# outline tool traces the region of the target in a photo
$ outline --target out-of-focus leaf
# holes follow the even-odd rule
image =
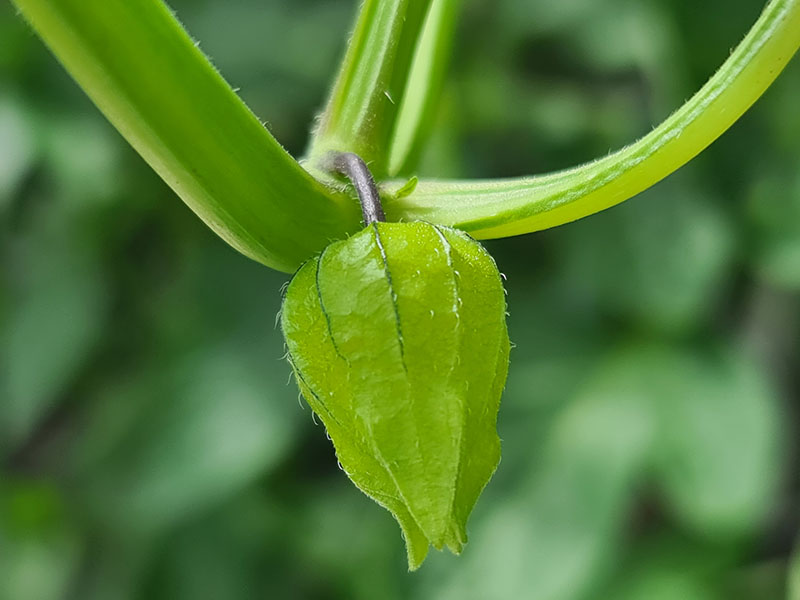
[[[596,318],[582,309],[581,299],[574,296],[560,281],[544,281],[538,276],[531,277],[522,269],[507,276],[507,285],[515,291],[508,296],[508,325],[514,347],[511,353],[512,362],[498,418],[498,432],[502,440],[502,462],[485,493],[502,499],[506,494],[503,484],[515,485],[536,467],[543,457],[541,450],[555,421],[565,408],[595,375],[595,370],[607,354],[608,349],[604,331],[598,331]],[[510,262],[515,249],[497,248],[499,264]]]
[[[11,446],[27,436],[44,413],[60,400],[102,336],[108,299],[98,259],[92,248],[69,228],[78,229],[75,221],[62,220],[58,228],[51,222],[30,233],[23,243],[13,247],[3,266],[11,288],[7,319],[0,333],[0,407],[0,447]]]
[[[800,111],[795,110],[797,99],[800,95],[800,61],[793,61],[788,65],[781,85],[776,87],[773,92],[766,96],[761,116],[767,123],[769,128],[765,137],[789,157],[795,158],[800,147]]]
[[[122,430],[104,456],[94,457],[83,465],[87,502],[104,518],[107,526],[124,532],[142,534],[154,533],[204,512],[246,487],[283,457],[293,436],[293,418],[297,409],[291,392],[280,398],[269,394],[269,378],[263,376],[266,357],[249,356],[243,349],[212,345],[166,372],[166,377],[143,381],[129,396],[108,395],[103,402],[135,402],[142,405],[138,413],[122,424]],[[82,434],[90,438],[105,427],[104,413],[100,412]]]
[[[800,600],[800,552],[796,548],[789,566],[788,581],[788,600]]]
[[[247,493],[237,497],[201,518],[191,521],[179,529],[151,551],[155,558],[154,567],[140,590],[140,596],[157,600],[214,600],[223,598],[233,600],[249,600],[255,598],[276,598],[303,597],[292,593],[290,572],[293,560],[285,545],[278,547],[267,541],[282,538],[289,542],[289,528],[295,524],[276,502],[261,494]],[[284,577],[271,576],[270,571],[277,564],[286,571]]]
[[[333,584],[340,588],[340,597],[356,600],[373,600],[378,589],[383,600],[397,600],[412,597],[408,589],[408,575],[402,567],[405,559],[401,543],[387,544],[386,540],[396,536],[396,525],[382,509],[361,495],[355,494],[342,481],[324,481],[325,494],[314,495],[307,487],[300,490],[309,497],[296,518],[297,522],[292,535],[296,553],[302,560],[317,566],[322,586]]]
[[[485,493],[500,500],[505,496],[505,489],[497,489],[504,483],[512,486],[527,475],[543,458],[541,449],[551,428],[566,404],[573,398],[577,390],[586,383],[584,373],[591,370],[600,353],[589,347],[576,345],[572,349],[575,353],[555,351],[553,356],[524,360],[515,357],[515,368],[510,370],[508,382],[503,396],[502,405],[498,420],[498,432],[502,440],[502,456],[501,465]]]
[[[573,285],[573,293],[588,302],[594,299],[604,311],[629,322],[632,318],[650,328],[675,333],[696,327],[708,313],[733,262],[733,237],[729,220],[707,199],[696,194],[689,185],[669,182],[642,195],[637,201],[608,212],[589,222],[579,222],[563,232],[564,277]]]
[[[669,8],[661,4],[639,3],[612,0],[606,5],[595,5],[590,8],[586,7],[583,13],[574,17],[571,31],[565,28],[564,35],[570,35],[574,44],[581,53],[581,58],[593,66],[598,72],[623,73],[628,69],[640,67],[653,79],[653,84],[659,83],[669,72],[670,65],[675,59],[677,36],[670,22]],[[557,14],[558,10],[543,5],[543,12]],[[608,43],[611,36],[615,36],[615,43]]]
[[[290,272],[334,238],[358,228],[358,208],[349,198],[315,181],[283,148],[236,95],[185,32],[163,1],[131,3],[126,0],[109,0],[88,3],[81,0],[13,0],[20,11],[109,120],[198,216],[226,241],[245,255],[276,269]]]
[[[70,204],[81,210],[110,200],[117,191],[121,175],[119,167],[121,142],[108,124],[96,119],[78,119],[74,118],[53,118],[45,119],[43,125],[44,149],[45,159],[58,192]]]
[[[91,540],[84,557],[84,570],[70,590],[71,597],[83,600],[133,600],[142,598],[141,592],[142,582],[153,561],[159,547],[151,540],[143,540],[132,536],[123,540],[107,540],[107,531],[100,530],[98,536]]]
[[[497,500],[493,511],[475,524],[469,545],[457,568],[441,582],[432,582],[430,599],[500,599],[534,597],[538,600],[566,600],[579,597],[594,585],[621,544],[620,524],[632,499],[634,487],[648,460],[656,430],[652,406],[641,397],[648,383],[627,359],[614,358],[588,382],[578,396],[554,425],[543,451],[542,463],[528,488],[503,501]]]
[[[724,539],[751,533],[760,525],[772,506],[781,472],[782,427],[779,401],[760,368],[745,357],[733,353],[693,354],[664,356],[661,368],[665,377],[654,382],[654,396],[662,415],[662,433],[657,447],[656,472],[672,508],[683,521],[694,530],[713,539]]]
[[[27,109],[17,100],[12,96],[0,93],[0,213],[11,199],[11,195],[22,178],[28,171],[36,155],[36,147],[31,119]]]
[[[80,537],[74,527],[70,524],[57,491],[48,485],[4,481],[0,490],[0,600],[61,600],[67,596],[70,582],[75,575],[79,564],[81,549]]]
[[[736,121],[768,87],[800,46],[800,0],[771,0],[744,39],[712,78],[688,101],[652,131],[634,143],[612,154],[571,169],[545,175],[501,180],[420,180],[414,192],[402,198],[393,198],[384,206],[389,219],[422,219],[463,229],[481,239],[507,237],[554,227],[606,209],[650,187],[696,156]],[[395,183],[386,187],[389,195],[401,184]]]
[[[724,581],[719,597],[725,600],[759,600],[766,599],[787,600],[787,565],[784,557],[765,558],[757,561],[749,561],[743,566],[741,560],[741,548],[738,552],[739,559],[736,564],[738,568],[732,568],[728,566],[727,572],[718,572],[716,579]],[[725,547],[718,545],[714,548],[720,548],[724,551]],[[736,548],[736,545],[729,545],[728,548]]]
[[[572,27],[585,20],[596,18],[602,14],[604,8],[589,0],[564,0],[556,4],[551,5],[530,3],[526,0],[507,0],[497,5],[496,10],[499,23],[498,29],[503,32],[503,37],[507,41],[530,35],[540,35]],[[609,6],[616,8],[619,3],[609,0]]]
[[[522,597],[535,592],[537,599],[576,599],[598,581],[606,561],[613,561],[610,548],[620,549],[621,518],[635,496],[635,483],[641,481],[652,463],[677,513],[694,527],[711,534],[738,534],[751,531],[768,509],[775,490],[775,476],[779,471],[774,438],[779,435],[775,401],[758,370],[744,359],[698,355],[664,347],[636,345],[606,361],[553,427],[552,436],[541,452],[544,456],[531,493],[514,497],[477,524],[471,538],[482,542],[464,554],[469,566],[431,597],[494,598]],[[670,589],[670,575],[642,584],[646,590]],[[686,580],[687,589],[694,589],[693,581]],[[472,577],[465,572],[482,573]]]
[[[656,566],[643,572],[632,575],[623,587],[616,595],[604,597],[616,600],[713,600],[717,597],[708,590],[703,581],[678,569],[670,569]]]
[[[760,274],[772,284],[790,289],[800,289],[800,162],[791,169],[769,173],[760,179],[750,192],[749,206],[758,238],[758,245],[755,259],[756,267]],[[788,176],[794,170],[794,177]]]
[[[259,82],[261,73],[283,74],[294,79],[306,79],[315,86],[328,85],[339,51],[345,40],[343,35],[352,25],[353,2],[254,2],[250,1],[224,4],[191,2],[192,6],[183,11],[174,3],[186,25],[214,58],[214,62],[234,84],[242,77],[251,80],[247,88],[241,90],[242,95],[248,95],[252,85],[264,86],[264,91],[278,100],[286,93],[280,86],[270,85],[269,81]],[[308,40],[314,40],[315,52],[308,52]],[[269,30],[269,37],[263,34]],[[254,70],[259,76],[253,76]]]
[[[628,557],[615,582],[609,589],[605,589],[591,597],[600,600],[715,600],[719,597],[716,592],[721,576],[720,566],[723,562],[718,553],[707,549],[665,539],[656,539],[648,545],[643,544],[636,554]]]
[[[215,65],[235,87],[237,93],[256,114],[267,116],[269,129],[291,153],[297,155],[305,150],[309,126],[331,84],[330,79],[336,68],[346,39],[344,35],[352,25],[353,2],[288,2],[282,1],[252,2],[199,3],[190,1],[186,9],[174,2],[170,3],[196,38],[202,41],[202,47],[213,59]],[[313,40],[314,52],[308,52],[309,40]]]

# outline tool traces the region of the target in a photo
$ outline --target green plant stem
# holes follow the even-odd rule
[[[581,218],[620,203],[657,182],[693,158],[733,124],[763,93],[786,65],[800,45],[800,0],[772,0],[745,38],[719,70],[698,93],[658,127],[635,143],[599,160],[562,172],[540,176],[499,180],[450,181],[421,180],[408,196],[393,195],[405,182],[390,183],[383,190],[387,198],[384,205],[389,220],[420,219],[461,228],[482,239],[505,237],[541,230]]]
[[[418,162],[427,133],[433,124],[447,66],[449,62],[457,19],[462,0],[433,0],[423,27],[410,68],[406,92],[403,96],[390,140],[388,155],[388,174],[392,176],[410,174]]]
[[[12,0],[59,59],[120,132],[175,191],[216,232],[239,251],[271,267],[289,272],[329,243],[359,229],[359,204],[334,186],[325,186],[310,176],[282,148],[223,80],[160,0]],[[642,191],[690,160],[736,121],[774,80],[800,45],[800,0],[772,0],[741,44],[705,86],[681,108],[643,139],[602,159],[564,172],[532,177],[490,181],[420,181],[412,191],[406,182],[384,185],[384,207],[389,220],[421,219],[462,228],[481,238],[505,237],[552,227],[603,210]],[[315,140],[317,151],[342,143],[340,150],[357,150],[349,141],[367,146],[366,160],[379,177],[387,169],[389,141],[403,139],[394,129],[399,109],[383,92],[401,90],[435,78],[408,74],[420,53],[437,45],[418,40],[429,2],[405,4],[404,0],[368,0],[325,118]],[[388,35],[394,50],[380,54]],[[370,115],[382,123],[378,130],[370,125]],[[395,17],[407,9],[405,26]],[[417,122],[411,107],[408,123]],[[377,112],[370,108],[380,95]]]
[[[431,0],[366,0],[362,7],[340,71],[326,108],[312,137],[308,156],[311,165],[332,150],[352,152],[362,157],[377,177],[385,176],[388,168],[389,142],[406,88],[415,51]]]
[[[196,46],[164,4],[156,0],[13,0],[17,7],[109,120],[170,186],[214,231],[240,252],[271,267],[290,272],[333,239],[359,228],[359,206],[350,198],[316,181],[291,158],[231,89]]]

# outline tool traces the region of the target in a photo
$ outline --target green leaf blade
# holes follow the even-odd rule
[[[767,518],[780,486],[779,475],[786,435],[781,423],[780,399],[760,365],[740,352],[717,351],[704,354],[665,355],[661,365],[665,375],[661,390],[665,399],[658,404],[661,421],[660,442],[654,457],[654,472],[673,513],[696,534],[711,540],[745,539],[757,532]]]
[[[269,133],[211,65],[164,4],[154,0],[86,2],[79,0],[14,0],[17,7],[109,120],[199,217],[232,246],[249,257],[277,269],[289,272],[333,239],[358,228],[358,207],[347,197],[327,189],[303,170]]]
[[[546,175],[498,180],[420,180],[414,192],[401,198],[395,194],[401,182],[385,185],[387,216],[393,220],[422,219],[463,229],[480,239],[507,237],[554,227],[606,209],[635,195],[659,181],[689,161],[729,128],[768,88],[800,46],[800,0],[772,0],[744,39],[718,71],[691,99],[653,131],[633,144],[603,158],[572,169]]]

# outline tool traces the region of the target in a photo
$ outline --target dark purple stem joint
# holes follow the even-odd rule
[[[361,205],[364,224],[366,226],[376,222],[384,222],[386,219],[383,211],[377,186],[371,173],[363,159],[353,152],[330,152],[326,158],[324,167],[348,178],[355,189]]]

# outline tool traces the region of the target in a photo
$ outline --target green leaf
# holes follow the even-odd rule
[[[590,597],[596,600],[605,600],[609,598],[616,600],[714,600],[718,598],[719,579],[721,579],[721,566],[726,566],[727,553],[716,548],[711,553],[708,547],[695,546],[684,540],[661,536],[653,540],[638,543],[620,566],[619,573],[614,584]]]
[[[41,126],[44,130],[43,157],[51,173],[59,194],[64,197],[65,205],[81,210],[113,201],[123,175],[121,156],[121,145],[113,129],[94,115],[90,117],[74,117],[66,118],[58,116],[47,118]]]
[[[611,597],[617,600],[715,600],[716,596],[702,578],[689,574],[679,569],[669,569],[661,565],[654,565],[643,572],[633,574],[630,579],[610,596],[600,596],[599,598]]]
[[[459,554],[466,541],[466,523],[475,502],[497,466],[500,450],[495,421],[508,366],[509,343],[505,323],[505,299],[499,273],[491,258],[481,246],[463,233],[422,223],[375,223],[346,241],[336,243],[300,269],[289,285],[282,311],[282,324],[296,378],[305,398],[325,424],[343,469],[361,490],[392,512],[404,532],[411,570],[421,566],[430,545]]]
[[[657,188],[646,191],[638,201],[564,229],[556,238],[558,245],[555,253],[560,261],[560,271],[573,287],[575,294],[588,304],[596,303],[600,309],[623,320],[627,324],[641,324],[649,329],[674,335],[704,325],[719,296],[722,284],[734,264],[734,236],[730,221],[709,197],[697,193],[695,184],[678,175]]]
[[[391,140],[396,121],[409,93],[419,93],[424,90],[417,79],[410,89],[412,67],[416,62],[417,46],[432,0],[366,0],[362,6],[349,46],[326,109],[312,138],[309,155],[312,161],[330,151],[347,151],[356,153],[368,163],[374,175],[379,178],[387,173]]]
[[[116,386],[106,390],[86,427],[85,441],[76,451],[77,467],[86,503],[110,530],[130,536],[154,535],[226,501],[283,458],[293,436],[292,405],[276,405],[264,396],[263,357],[253,357],[246,350],[222,345],[186,357],[153,381],[145,379],[127,388]],[[106,429],[116,429],[110,437]]]
[[[3,366],[0,382],[0,447],[6,450],[25,439],[47,411],[66,398],[65,392],[102,338],[108,302],[107,292],[98,258],[78,235],[70,235],[69,228],[79,229],[77,219],[66,219],[62,207],[49,211],[48,216],[61,216],[56,222],[44,223],[29,233],[25,242],[9,249],[15,250],[16,265],[11,261],[5,266],[10,289],[7,322],[0,330],[0,362]]]
[[[800,289],[800,211],[800,162],[794,167],[795,176],[788,180],[780,171],[763,173],[750,191],[748,201],[755,232],[758,236],[756,250],[752,255],[758,273],[771,284],[793,290]]]
[[[336,483],[328,478],[318,482],[315,487],[319,493],[309,489],[293,518],[290,536],[294,555],[303,563],[317,565],[321,572],[336,573],[337,579],[341,579],[340,597],[355,600],[374,600],[376,590],[380,590],[381,600],[402,600],[408,597],[406,585],[408,578],[407,573],[397,567],[402,560],[400,545],[390,542],[396,538],[396,526],[380,507],[364,496],[353,493],[352,487],[341,477]],[[347,542],[347,551],[343,552],[342,542]]]
[[[800,546],[795,548],[789,567],[788,584],[788,600],[800,600]]]
[[[252,600],[256,597],[267,598],[285,598],[294,596],[287,587],[290,571],[282,577],[275,577],[276,572],[291,565],[275,564],[287,553],[285,544],[273,544],[285,535],[287,515],[278,505],[260,492],[242,494],[202,519],[192,522],[164,540],[153,552],[159,557],[151,571],[145,593],[138,596],[154,599],[185,600]]]
[[[767,516],[776,496],[780,479],[782,431],[779,400],[759,367],[743,356],[733,353],[709,354],[664,355],[660,368],[662,375],[653,377],[653,385],[658,387],[657,403],[662,415],[661,437],[655,461],[656,474],[674,512],[691,528],[710,539],[727,539],[749,534],[756,530]]]
[[[23,598],[42,600],[58,600],[68,597],[71,580],[77,575],[81,560],[82,544],[79,535],[65,513],[62,499],[54,489],[45,484],[13,481],[4,474],[0,474],[0,557],[0,582],[0,600],[12,600]]]
[[[162,2],[155,0],[106,0],[97,3],[80,0],[13,0],[17,7],[109,120],[185,202],[222,238],[246,255],[276,269],[290,272],[332,240],[358,228],[359,214],[357,205],[344,195],[334,192],[317,182],[292,159],[224,81]]]
[[[29,112],[21,102],[11,95],[0,94],[0,216],[11,198],[12,194],[21,180],[31,167],[36,155],[37,149],[33,134],[33,129]]]
[[[657,182],[693,158],[733,124],[767,88],[782,70],[800,45],[800,0],[772,0],[742,42],[707,84],[676,112],[650,133],[633,144],[599,160],[562,172],[532,177],[498,180],[421,180],[412,194],[388,201],[385,207],[387,216],[393,220],[420,219],[461,228],[482,239],[512,236],[544,229],[575,220],[622,202]],[[385,192],[389,197],[401,183],[386,185]]]

